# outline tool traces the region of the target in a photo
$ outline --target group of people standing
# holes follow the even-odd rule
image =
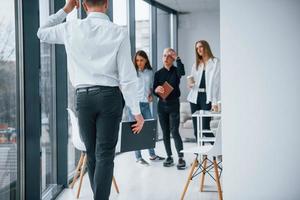
[[[86,147],[87,161],[87,168],[94,199],[101,200],[108,200],[110,194],[114,165],[115,148],[117,143],[119,126],[122,116],[124,99],[136,123],[132,127],[133,132],[138,134],[143,128],[144,118],[152,118],[149,103],[153,99],[152,95],[159,97],[158,106],[158,117],[163,133],[163,139],[167,155],[166,159],[156,155],[154,149],[149,150],[151,160],[164,160],[163,166],[169,167],[174,165],[171,148],[170,133],[173,136],[178,157],[177,169],[184,169],[186,164],[183,158],[183,143],[179,133],[180,83],[181,79],[185,74],[184,66],[174,50],[170,48],[166,48],[163,53],[163,67],[155,73],[153,78],[153,72],[148,58],[145,52],[141,51],[137,52],[134,61],[135,70],[132,64],[130,53],[130,43],[128,35],[122,28],[111,22],[106,14],[108,7],[108,0],[83,0],[82,5],[87,14],[86,19],[76,19],[65,22],[66,17],[75,8],[80,8],[79,0],[68,0],[63,8],[49,17],[47,21],[39,29],[37,35],[42,42],[65,45],[68,62],[68,71],[71,83],[76,89],[76,108],[81,136]],[[191,112],[200,109],[217,111],[217,104],[220,99],[220,74],[219,60],[214,57],[206,41],[198,41],[195,46],[196,56],[196,62],[192,69],[193,82],[189,82],[190,92],[188,99],[191,104]],[[173,88],[172,92],[165,98],[160,97],[166,92],[162,86],[166,81]],[[137,150],[136,155],[137,160],[142,160],[141,152]],[[209,121],[205,121],[206,125],[209,126]],[[176,66],[172,65],[176,60]]]
[[[179,123],[180,119],[179,112],[180,100],[179,102],[180,90],[179,86],[181,77],[185,74],[184,66],[174,50],[170,48],[165,48],[163,54],[163,67],[154,74],[147,55],[145,51],[139,50],[136,54],[133,61],[137,72],[138,80],[138,87],[137,94],[142,115],[146,119],[153,118],[150,108],[150,104],[152,101],[154,95],[159,98],[158,107],[158,114],[163,133],[163,139],[167,155],[167,159],[156,155],[154,149],[149,149],[150,160],[155,161],[160,161],[164,160],[164,166],[169,167],[174,165],[172,155],[170,135],[172,134],[175,144],[179,159],[177,166],[178,169],[183,169],[185,166],[185,162],[183,159],[183,153],[180,152],[183,148],[182,140],[179,131]],[[159,94],[163,94],[165,92],[162,86],[166,81],[174,88],[170,94],[165,99],[161,98]],[[135,151],[137,162],[147,166],[149,163],[142,158],[141,151]],[[134,120],[129,107],[129,109],[129,120]],[[173,64],[176,59],[176,68]]]
[[[157,108],[159,121],[163,132],[163,140],[167,156],[166,159],[155,154],[155,149],[149,149],[150,160],[155,161],[159,161],[164,160],[163,166],[168,167],[175,165],[172,155],[170,135],[172,134],[177,152],[178,158],[177,169],[184,169],[186,164],[183,158],[183,143],[179,132],[180,114],[180,83],[181,77],[185,75],[185,69],[181,60],[174,50],[170,48],[166,48],[163,52],[163,67],[154,74],[146,52],[141,50],[136,53],[133,60],[137,72],[138,80],[138,96],[140,108],[144,119],[153,118],[150,108],[150,104],[153,99],[153,94],[159,98]],[[214,57],[207,41],[202,40],[195,43],[195,47],[196,61],[191,70],[191,74],[189,77],[188,86],[190,90],[187,100],[190,102],[191,114],[198,110],[208,110],[219,111],[220,95],[220,71],[219,60]],[[173,88],[172,92],[164,99],[159,95],[165,92],[162,86],[167,81]],[[141,151],[135,151],[137,162],[144,165],[150,164],[142,158]],[[203,129],[209,129],[210,118],[203,118]],[[197,138],[197,126],[196,119],[193,118],[194,132],[195,138]],[[204,136],[209,137],[213,137],[212,133],[205,133]],[[128,119],[133,121],[133,116]],[[129,108],[129,116],[132,116]],[[176,66],[173,65],[176,60]]]

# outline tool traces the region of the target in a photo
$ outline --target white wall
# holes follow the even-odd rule
[[[224,200],[285,200],[300,199],[299,173],[300,165],[300,128],[300,66],[299,62],[300,50],[300,1],[294,0],[267,0],[263,1],[259,0],[244,1],[238,0],[221,1],[220,9],[221,13],[221,62],[222,70],[221,75],[223,111],[223,137],[224,171],[223,181],[224,189]]]
[[[194,12],[187,14],[179,15],[178,32],[178,51],[179,55],[182,59],[183,63],[185,64],[186,74],[190,74],[193,63],[195,63],[195,54],[194,45],[196,41],[201,40],[207,40],[211,47],[213,53],[216,57],[220,57],[220,14],[219,10],[211,11],[204,11]],[[186,86],[186,76],[182,79],[181,86],[181,90],[182,94],[181,97],[181,101],[186,101],[187,93],[188,95],[188,90]]]

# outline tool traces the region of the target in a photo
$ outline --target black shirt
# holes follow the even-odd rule
[[[200,88],[204,88],[205,90],[206,86],[205,75],[205,70],[203,70],[202,75],[201,81],[199,87]]]
[[[180,78],[185,75],[184,65],[183,64],[180,59],[177,59],[176,61],[177,67],[173,66],[171,66],[170,70],[168,70],[164,67],[156,72],[154,76],[154,81],[153,86],[154,94],[159,97],[155,92],[155,89],[159,86],[163,85],[166,80],[174,89],[166,99],[167,101],[170,100],[174,100],[179,98],[181,93],[180,92],[180,86],[179,88],[180,82]]]

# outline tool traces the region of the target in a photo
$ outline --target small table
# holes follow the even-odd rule
[[[221,173],[222,173],[222,168],[218,166],[222,161],[218,163],[217,164],[216,157],[213,158],[213,161],[210,161],[207,157],[208,156],[204,156],[203,152],[209,152],[212,147],[212,145],[203,145],[203,142],[215,142],[217,138],[213,137],[203,137],[203,133],[214,133],[214,130],[208,129],[210,130],[203,130],[202,127],[202,119],[205,117],[221,117],[221,113],[220,112],[216,112],[200,110],[192,114],[192,117],[196,117],[197,119],[197,145],[191,148],[181,151],[184,153],[192,153],[196,155],[191,169],[189,173],[188,179],[183,192],[180,199],[183,200],[186,192],[190,183],[190,181],[198,175],[202,173],[201,181],[200,186],[200,191],[203,191],[204,181],[204,177],[207,172],[216,182],[218,188],[219,200],[223,200],[221,188],[220,179],[219,179],[221,175],[222,174],[219,175],[218,169],[221,169]],[[208,172],[212,169],[216,170],[215,171],[215,177],[214,177]],[[208,159],[210,163],[207,167],[207,163]],[[203,161],[201,158],[201,154],[203,154]]]
[[[212,138],[205,138],[203,137],[203,133],[213,133],[213,131],[211,130],[203,130],[202,127],[202,119],[205,117],[221,117],[221,113],[219,112],[215,112],[204,110],[200,110],[195,112],[192,114],[192,117],[196,117],[197,119],[197,145],[198,147],[202,146],[202,142],[212,142],[215,140]]]

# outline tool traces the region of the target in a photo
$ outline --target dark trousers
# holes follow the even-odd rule
[[[191,111],[193,113],[199,110],[211,110],[211,103],[207,104],[206,101],[206,93],[201,93],[203,92],[199,93],[198,92],[197,103],[198,104],[190,103]],[[211,118],[209,117],[204,117],[201,123],[202,123],[202,129],[210,129],[210,124]],[[194,134],[196,139],[197,139],[197,121],[196,117],[193,117]],[[208,137],[213,137],[215,136],[211,133],[203,133],[203,136]]]
[[[163,133],[163,139],[165,147],[166,152],[168,157],[172,156],[171,144],[170,137],[171,132],[175,143],[175,146],[177,151],[178,157],[183,157],[183,153],[180,153],[181,150],[183,150],[183,145],[181,137],[179,133],[180,114],[179,111],[180,105],[179,100],[175,99],[177,100],[167,101],[169,102],[164,102],[160,100],[158,103],[158,112],[159,120]]]
[[[76,109],[77,111],[81,137],[86,147],[87,161],[87,168],[91,186],[93,191],[95,200],[108,200],[110,193],[113,174],[115,150],[118,138],[119,123],[120,123],[122,115],[122,96],[118,87],[94,86],[92,90],[79,89],[76,93]]]

